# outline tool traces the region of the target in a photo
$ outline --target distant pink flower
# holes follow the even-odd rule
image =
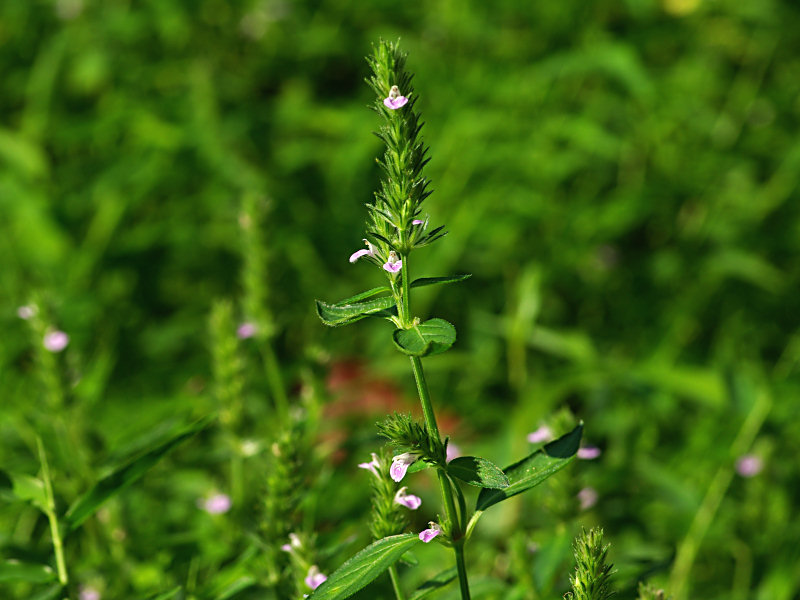
[[[394,498],[394,502],[410,509],[410,510],[414,510],[418,509],[422,502],[418,496],[411,494],[406,494],[407,487],[403,485],[397,492]]]
[[[587,446],[580,448],[577,452],[577,458],[585,460],[592,460],[600,456],[601,451],[598,447],[594,446]]]
[[[48,351],[56,353],[63,351],[69,343],[69,337],[65,332],[58,330],[48,332],[44,337],[43,344]]]
[[[237,329],[237,337],[240,339],[246,339],[251,338],[255,335],[257,331],[257,327],[253,323],[249,322],[243,322]]]
[[[371,471],[377,478],[379,476],[378,471],[380,464],[377,456],[375,453],[371,453],[372,461],[370,462],[359,463],[358,467],[364,469]]]
[[[425,221],[417,219],[416,219],[412,221],[412,225],[424,225]]]
[[[587,510],[592,507],[597,503],[599,496],[598,492],[593,487],[585,487],[578,492],[577,497],[580,503],[580,508],[583,510]]]
[[[88,586],[81,586],[79,593],[79,600],[101,600],[101,595],[99,591],[92,587]]]
[[[282,545],[281,548],[282,551],[291,553],[295,549],[299,549],[302,547],[302,543],[299,537],[294,533],[289,533],[290,543]]]
[[[230,497],[225,494],[215,494],[203,501],[201,505],[201,508],[210,514],[223,514],[229,511],[232,505]]]
[[[398,258],[398,257],[395,251],[390,251],[389,256],[387,262],[383,266],[384,270],[392,273],[396,273],[401,270],[402,266],[402,260]]]
[[[375,248],[368,240],[364,239],[364,243],[366,244],[367,248],[359,250],[350,255],[349,262],[354,263],[360,258],[365,256],[369,256],[371,257],[375,255]]]
[[[37,314],[38,310],[36,305],[30,304],[18,307],[17,311],[17,315],[20,319],[27,320],[31,319]]]
[[[736,470],[740,476],[748,478],[758,475],[763,470],[763,463],[762,459],[755,455],[751,454],[746,454],[739,458],[736,463]]]
[[[405,475],[410,465],[414,463],[418,458],[417,454],[408,452],[393,457],[391,466],[390,467],[390,477],[396,482],[400,482]]]
[[[393,110],[399,109],[403,106],[408,102],[408,98],[402,96],[397,85],[391,87],[388,97],[384,99],[384,105]]]
[[[553,433],[551,429],[546,425],[542,425],[536,430],[528,435],[527,438],[528,442],[535,444],[545,442],[551,440],[553,437]]]
[[[304,581],[308,587],[314,590],[327,580],[327,576],[321,573],[316,565],[312,565],[309,570],[307,575]]]
[[[462,455],[460,448],[456,444],[452,443],[448,443],[446,451],[446,461],[449,462],[454,459]]]
[[[436,537],[442,532],[441,526],[434,522],[429,522],[429,528],[419,533],[419,539],[425,543],[428,543]]]

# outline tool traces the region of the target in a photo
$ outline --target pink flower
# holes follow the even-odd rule
[[[351,263],[355,263],[358,259],[362,257],[367,256],[373,257],[375,254],[375,248],[368,240],[364,239],[363,241],[367,247],[366,249],[362,249],[355,252],[350,256],[349,261]]]
[[[551,429],[546,425],[542,425],[536,430],[528,435],[527,438],[528,442],[535,444],[545,442],[551,440],[553,437],[553,433]]]
[[[379,476],[378,471],[380,464],[377,456],[375,453],[371,453],[372,461],[370,462],[359,463],[358,466],[359,468],[366,469],[370,471],[377,477]]]
[[[316,565],[312,565],[309,570],[307,575],[304,581],[308,587],[314,590],[327,580],[327,576],[321,573]]]
[[[755,455],[751,454],[746,454],[739,458],[736,463],[736,471],[740,476],[748,478],[758,475],[763,470],[763,463],[762,459]]]
[[[257,327],[253,323],[247,322],[243,322],[237,329],[237,337],[240,339],[246,339],[251,338],[255,335],[257,331]]]
[[[403,106],[408,102],[408,98],[401,95],[398,86],[395,85],[391,87],[388,97],[384,99],[384,105],[393,110],[399,109]]]
[[[94,588],[89,586],[81,586],[79,594],[79,600],[100,600],[101,598],[100,592]]]
[[[302,543],[299,537],[294,533],[289,533],[289,537],[290,543],[282,545],[281,548],[282,551],[291,553],[295,549],[299,549],[302,547]]]
[[[69,337],[65,332],[58,330],[48,332],[44,337],[43,344],[48,351],[56,353],[60,352],[65,349],[69,342]]]
[[[429,522],[429,528],[419,533],[419,539],[425,543],[428,543],[436,537],[442,532],[441,526],[434,522]]]
[[[410,509],[410,510],[414,510],[418,509],[422,502],[420,498],[412,494],[406,494],[407,487],[405,486],[398,490],[394,498],[394,502]]]
[[[587,446],[580,448],[577,452],[577,458],[585,460],[592,460],[600,456],[601,451],[598,447],[594,446]]]
[[[412,221],[412,225],[424,225],[425,221],[417,219],[416,219]]]
[[[34,304],[29,304],[18,307],[17,312],[17,316],[21,319],[28,320],[34,317],[38,312],[38,308]]]
[[[448,443],[446,451],[446,461],[449,462],[454,459],[462,455],[460,448],[456,444],[452,443]]]
[[[230,497],[225,494],[215,494],[203,501],[201,505],[201,508],[210,514],[224,514],[230,510],[232,503]]]
[[[580,503],[580,508],[583,510],[587,510],[592,507],[596,504],[599,497],[598,492],[594,488],[590,487],[585,487],[578,492],[577,497]]]
[[[393,457],[391,466],[390,467],[390,477],[396,482],[400,482],[405,475],[410,465],[414,463],[418,458],[417,454],[408,452]]]
[[[398,258],[398,257],[395,251],[390,251],[389,256],[387,262],[383,266],[384,270],[391,273],[396,273],[401,270],[402,266],[402,260]]]

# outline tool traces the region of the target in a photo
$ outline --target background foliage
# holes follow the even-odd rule
[[[447,223],[450,235],[413,266],[416,276],[473,272],[461,286],[420,290],[413,310],[448,318],[460,331],[455,350],[429,361],[433,398],[445,413],[442,428],[463,450],[507,464],[528,450],[525,435],[565,406],[587,423],[587,440],[604,450],[599,460],[575,465],[547,490],[519,501],[488,524],[469,557],[488,597],[548,598],[566,591],[571,537],[583,525],[603,525],[625,598],[642,578],[672,585],[679,597],[789,599],[800,595],[800,480],[797,390],[800,178],[800,10],[789,0],[671,0],[388,2],[246,0],[31,0],[0,3],[0,294],[0,464],[33,475],[38,469],[34,431],[44,436],[61,510],[120,458],[218,407],[212,389],[207,319],[215,298],[241,296],[243,248],[239,214],[244,196],[266,199],[267,294],[278,333],[274,343],[291,402],[305,401],[322,420],[295,491],[322,548],[357,539],[317,559],[327,573],[367,541],[367,483],[354,467],[377,446],[373,423],[379,413],[413,407],[412,381],[383,324],[369,320],[342,331],[327,331],[314,316],[312,298],[338,299],[376,284],[375,272],[345,260],[361,243],[364,207],[377,183],[375,126],[364,58],[375,39],[400,37],[409,55],[432,156],[428,171],[437,192],[427,201],[432,223]],[[229,439],[212,429],[184,446],[111,503],[66,545],[74,580],[95,584],[107,598],[131,598],[185,585],[187,597],[227,597],[219,590],[257,531],[269,453],[263,447],[249,462],[231,514],[213,518],[197,509],[196,499],[228,486]],[[52,406],[36,374],[37,344],[14,311],[36,293],[46,319],[71,335],[69,348],[57,356],[68,397]],[[0,557],[51,561],[46,520],[31,507],[5,498],[0,508]],[[256,339],[243,344],[245,437],[269,439],[271,414]],[[750,480],[735,475],[734,461],[746,451],[764,459],[764,471]],[[573,495],[587,485],[598,490],[598,504],[580,513]],[[434,550],[418,571],[437,572]],[[31,588],[18,583],[8,593],[27,599]],[[258,558],[247,558],[245,573],[258,572]],[[491,591],[502,580],[515,592]],[[421,496],[434,503],[420,476]]]

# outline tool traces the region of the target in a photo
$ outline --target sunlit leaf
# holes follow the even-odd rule
[[[396,329],[393,334],[393,340],[397,348],[403,353],[419,357],[433,355],[443,352],[450,348],[456,340],[456,328],[444,319],[434,318],[407,329]]]

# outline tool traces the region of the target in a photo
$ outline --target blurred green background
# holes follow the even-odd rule
[[[363,58],[377,39],[400,39],[409,56],[432,158],[428,171],[436,193],[426,202],[431,223],[448,225],[448,238],[415,254],[414,277],[473,272],[465,284],[419,291],[414,312],[446,318],[458,327],[460,341],[450,353],[427,361],[434,399],[443,412],[444,429],[461,448],[507,464],[529,449],[525,436],[565,406],[586,423],[587,441],[603,449],[600,459],[576,465],[560,477],[598,490],[598,503],[569,521],[568,534],[549,531],[541,494],[519,502],[513,515],[487,521],[472,557],[474,572],[508,579],[525,571],[554,598],[566,591],[570,537],[581,524],[604,526],[625,598],[644,577],[672,588],[678,598],[791,600],[800,597],[800,476],[798,288],[800,281],[800,6],[789,0],[405,1],[296,0],[5,0],[0,9],[0,462],[35,474],[34,431],[49,433],[58,417],[44,407],[29,332],[15,310],[37,293],[47,317],[72,338],[60,356],[72,411],[86,423],[77,451],[53,447],[57,484],[66,503],[133,439],[183,417],[212,411],[207,321],[213,300],[241,295],[240,200],[249,193],[267,199],[268,297],[278,328],[275,346],[291,396],[301,394],[304,371],[327,385],[323,404],[343,401],[332,376],[355,367],[386,400],[412,407],[413,388],[406,360],[391,347],[387,324],[369,320],[343,330],[326,330],[313,313],[313,298],[337,300],[382,282],[375,270],[346,260],[362,243],[365,206],[379,180],[374,158],[381,152]],[[214,445],[183,450],[119,501],[127,537],[113,553],[99,532],[70,546],[76,577],[100,581],[107,598],[127,598],[183,583],[192,557],[231,559],[211,542],[219,534],[191,505],[175,509],[168,499],[158,519],[141,523],[168,489],[184,501],[221,482]],[[364,497],[350,491],[345,508],[332,508],[324,497],[357,478],[352,469],[375,445],[372,412],[346,424],[347,443],[325,441],[318,457],[325,480],[314,513],[323,539],[335,540],[343,513],[365,542]],[[49,555],[46,525],[12,503],[0,507],[0,556]],[[750,479],[735,474],[735,460],[747,452],[763,459],[763,471]],[[516,529],[542,550],[514,557],[509,536]],[[329,572],[344,558],[334,555],[323,566]]]

